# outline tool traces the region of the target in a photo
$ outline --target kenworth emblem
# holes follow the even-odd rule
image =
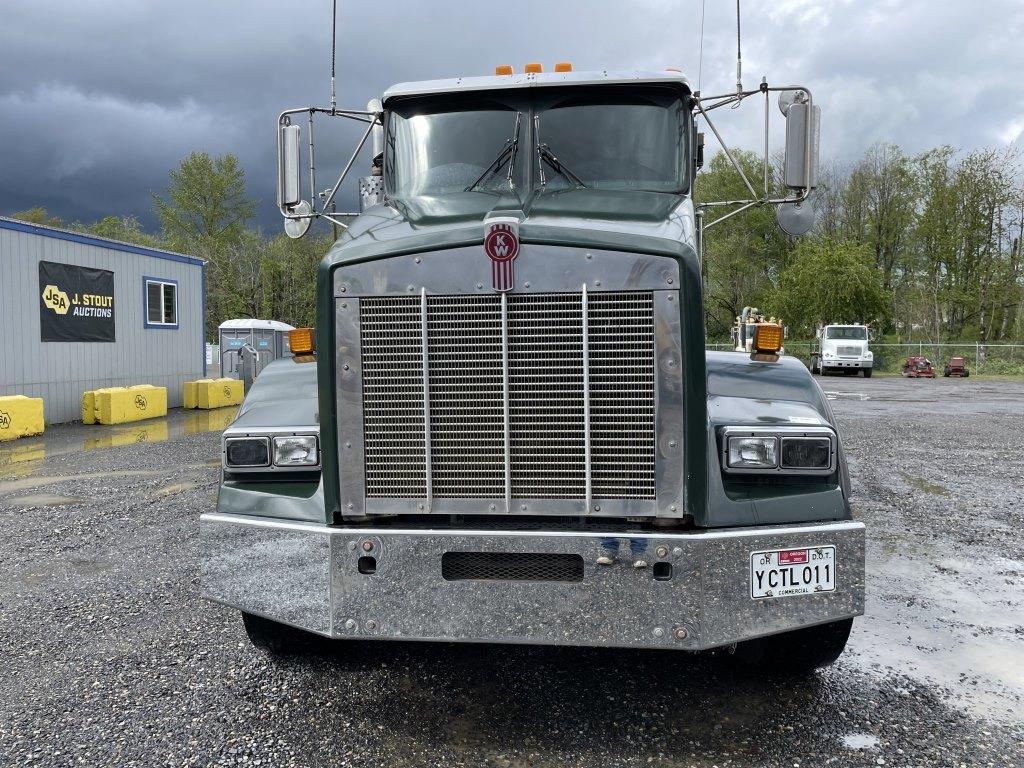
[[[510,217],[489,219],[485,224],[484,250],[492,265],[492,283],[494,290],[504,292],[512,290],[514,286],[514,261],[519,253],[518,219]]]

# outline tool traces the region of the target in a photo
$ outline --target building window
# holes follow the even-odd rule
[[[146,277],[145,282],[145,308],[146,316],[145,327],[178,328],[177,299],[177,283],[173,281]]]

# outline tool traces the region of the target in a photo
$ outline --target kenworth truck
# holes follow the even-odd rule
[[[717,106],[783,89],[767,88],[701,100],[678,71],[576,73],[563,63],[552,72],[499,68],[496,75],[396,85],[366,109],[304,108],[284,112],[279,121],[280,205],[289,233],[300,236],[313,217],[337,221],[332,198],[366,142],[374,148],[370,174],[359,183],[364,206],[318,268],[317,328],[292,335],[292,356],[265,367],[223,439],[223,477],[215,512],[202,515],[199,529],[204,595],[241,611],[250,638],[260,647],[276,651],[318,635],[339,640],[422,640],[737,651],[741,656],[808,670],[836,659],[864,605],[864,526],[851,518],[849,473],[831,407],[801,361],[780,355],[782,327],[759,324],[750,354],[706,352],[701,270],[702,213],[692,199],[703,150],[696,123]],[[303,122],[325,114],[364,122],[366,132],[336,185],[317,198],[312,161],[299,163]],[[779,102],[787,107],[787,200],[770,200],[767,187],[751,204],[792,204],[807,197],[817,115],[808,92],[789,89]]]

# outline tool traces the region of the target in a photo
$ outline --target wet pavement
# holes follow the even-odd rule
[[[614,650],[395,643],[344,644],[296,658],[272,660],[250,646],[235,612],[198,599],[197,515],[213,506],[218,480],[219,432],[232,414],[172,412],[167,419],[120,427],[52,426],[44,437],[0,444],[0,558],[4,573],[0,596],[0,765],[531,766],[1013,766],[1024,767],[1024,500],[1020,477],[1024,474],[1024,382],[823,378],[850,454],[857,516],[868,524],[868,615],[856,621],[849,649],[836,665],[803,681],[779,679],[725,657]]]

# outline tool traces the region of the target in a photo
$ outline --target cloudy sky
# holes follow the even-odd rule
[[[132,214],[153,227],[151,194],[165,189],[168,173],[190,150],[238,154],[247,170],[249,195],[261,200],[259,224],[271,232],[281,226],[274,208],[275,115],[284,107],[328,102],[331,0],[4,0],[0,4],[0,214],[41,204],[65,219],[88,222],[109,214]],[[1014,0],[743,0],[744,85],[755,86],[764,73],[772,83],[796,82],[809,84],[823,109],[822,155],[844,161],[855,159],[874,141],[893,141],[911,153],[944,143],[964,148],[1024,141],[1024,1]],[[387,3],[339,0],[338,103],[359,108],[393,82],[491,72],[496,63],[571,60],[579,70],[682,67],[706,94],[732,89],[735,65],[735,8],[732,0],[705,0],[703,59],[699,57],[701,0],[516,0],[502,3],[465,0],[391,0]],[[723,128],[736,144],[756,148],[761,116],[756,103],[723,116]],[[351,133],[337,132],[337,149],[328,153],[328,130],[320,128],[318,153],[326,187],[328,165],[337,163]]]

